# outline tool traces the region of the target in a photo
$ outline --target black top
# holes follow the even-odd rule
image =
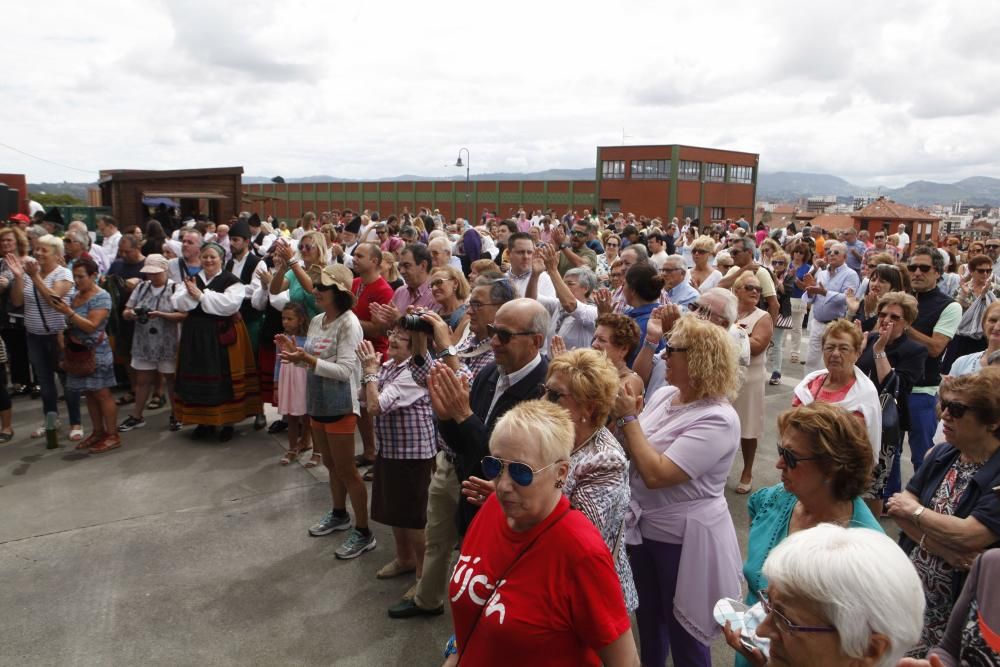
[[[908,407],[907,399],[914,386],[921,386],[927,354],[927,348],[911,339],[904,334],[886,346],[887,359],[899,381],[898,398],[897,402],[903,428],[909,430]],[[857,367],[866,374],[881,393],[885,384],[879,382],[873,354],[874,343],[879,339],[879,333],[870,333],[867,345],[856,363]],[[886,376],[885,381],[891,380],[892,374]]]

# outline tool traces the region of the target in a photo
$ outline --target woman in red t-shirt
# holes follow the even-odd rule
[[[582,513],[571,509],[561,490],[569,470],[569,459],[574,439],[573,425],[566,410],[550,402],[538,400],[519,404],[499,420],[490,439],[490,455],[483,460],[484,473],[496,482],[497,492],[488,498],[467,532],[449,587],[457,651],[449,655],[445,665],[579,665],[637,666],[639,662],[620,586],[610,553],[599,532]]]

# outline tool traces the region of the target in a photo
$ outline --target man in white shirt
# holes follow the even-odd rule
[[[452,243],[447,236],[437,236],[428,242],[428,248],[431,254],[433,268],[442,268],[447,266],[451,266],[462,272],[461,259],[452,255]]]
[[[520,232],[511,235],[509,239],[508,250],[510,269],[507,274],[519,295],[525,295],[527,286],[532,273],[532,262],[536,248],[530,236],[526,233]],[[541,274],[538,279],[537,293],[542,296],[555,298],[555,291],[550,278],[547,274]]]
[[[122,236],[118,228],[118,222],[112,216],[102,216],[98,218],[96,225],[98,230],[102,237],[102,250],[109,265],[117,258],[118,252],[118,245]]]
[[[660,271],[667,259],[668,255],[666,251],[666,242],[662,232],[657,231],[650,234],[647,239],[647,243],[650,254],[649,260],[656,270]]]
[[[905,225],[901,224],[897,230],[898,240],[898,246],[899,256],[905,259],[908,255],[910,244],[910,236],[907,234]]]

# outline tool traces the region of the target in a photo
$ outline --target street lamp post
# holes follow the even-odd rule
[[[464,147],[459,150],[458,158],[455,165],[457,167],[466,166],[465,208],[466,218],[471,224],[470,209],[469,211],[470,203],[469,199],[470,193],[470,163],[471,161],[468,149]],[[466,157],[464,164],[462,158],[462,151],[465,151]]]

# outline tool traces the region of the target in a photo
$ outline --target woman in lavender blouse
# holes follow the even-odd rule
[[[642,400],[625,387],[615,406],[625,438],[623,443],[631,458],[630,484],[632,496],[626,521],[626,542],[639,600],[637,614],[642,662],[647,665],[663,665],[672,649],[674,664],[697,667],[711,665],[710,645],[719,628],[712,618],[713,603],[722,597],[739,597],[741,590],[741,557],[734,526],[724,496],[724,486],[739,445],[740,423],[729,399],[737,392],[738,355],[725,329],[692,317],[680,319],[674,326],[665,350],[667,386],[656,391],[639,415]]]

